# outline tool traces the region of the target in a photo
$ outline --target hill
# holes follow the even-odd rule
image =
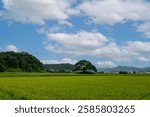
[[[46,71],[59,72],[72,72],[75,68],[75,66],[71,64],[67,63],[62,63],[64,64],[46,64],[45,63],[44,68]]]
[[[147,67],[142,69],[144,73],[145,72],[150,72],[150,67]]]
[[[145,73],[150,72],[150,67],[142,68],[133,67],[125,66],[116,66],[118,67],[110,68],[97,68],[98,73],[99,72],[110,73],[116,73],[123,72],[134,73],[132,72],[139,73]],[[46,71],[57,72],[71,72],[75,70],[75,66],[71,64],[67,63],[63,63],[61,64],[46,64],[45,63],[44,68]]]
[[[133,73],[134,72],[139,73],[143,73],[150,72],[150,67],[142,68],[133,67],[125,66],[117,66],[119,67],[109,68],[98,68],[99,73],[100,72],[104,71],[102,72],[109,73],[117,73],[121,71],[124,72]]]
[[[43,68],[43,64],[35,57],[32,55],[25,52],[17,52],[19,53],[13,52],[0,52],[0,72],[5,72],[5,71],[9,72],[16,71],[33,72],[37,72],[45,70]]]

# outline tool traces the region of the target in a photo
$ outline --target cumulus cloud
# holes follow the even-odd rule
[[[61,26],[64,26],[73,27],[73,24],[67,21],[63,20],[64,21],[60,21],[57,23]]]
[[[68,19],[70,14],[66,12],[68,12],[68,10],[71,10],[70,6],[73,1],[71,0],[2,0],[3,6],[4,6],[3,17],[4,19],[13,20],[17,22],[28,23],[38,24],[42,25],[45,24],[46,21],[51,20],[64,20]],[[73,13],[73,8],[72,11]]]
[[[150,13],[147,11],[150,11],[150,3],[145,0],[84,0],[78,7],[78,9],[82,11],[85,15],[90,17],[89,19],[93,22],[97,24],[107,24],[112,25],[116,23],[122,23],[126,21],[126,20],[137,21],[146,21],[150,20]]]
[[[129,55],[134,59],[139,61],[146,62],[150,61],[150,45],[149,47],[150,43],[150,42],[146,42],[136,41],[135,42],[129,41],[131,42],[127,42],[127,47],[124,47],[123,49],[124,53],[128,54]]]
[[[91,32],[81,31],[79,32],[74,34],[60,33],[55,33],[51,34],[51,33],[47,35],[49,41],[55,43],[52,45],[48,44],[47,43],[45,48],[50,51],[54,51],[58,53],[66,53],[74,55],[86,55],[84,54],[89,52],[87,51],[90,51],[102,45],[108,41],[105,36],[104,37],[101,33]]]
[[[106,58],[111,59],[115,61],[131,61],[135,60],[140,61],[150,61],[150,42],[132,41],[130,41],[123,45],[117,45],[115,42],[111,41],[106,37],[100,33],[96,32],[91,32],[81,31],[79,32],[74,34],[58,33],[48,34],[48,41],[45,45],[45,48],[49,51],[57,53],[62,53],[71,55],[76,56],[85,55],[89,56],[93,56],[101,58]],[[53,44],[53,45],[51,44],[52,42]],[[50,45],[49,43],[50,41]]]
[[[47,30],[48,33],[53,33],[60,32],[64,29],[63,28],[67,26],[68,27],[72,28],[73,26],[73,24],[67,21],[63,20],[64,21],[58,21],[58,23],[54,25]]]
[[[36,30],[39,34],[47,34],[49,32],[44,28],[46,27],[40,27],[40,28]]]
[[[100,61],[96,62],[97,66],[101,68],[112,68],[118,66],[113,63],[114,62],[109,61],[105,61],[101,62]]]
[[[74,34],[60,33],[48,34],[48,36],[49,40],[54,41],[60,42],[59,43],[64,45],[67,44],[65,45],[69,47],[73,46],[77,46],[79,48],[94,48],[99,46],[103,44],[103,43],[108,41],[105,36],[104,37],[101,33],[93,32],[79,31],[78,33]]]
[[[142,42],[138,41],[132,42],[133,41],[129,42],[128,42],[124,45],[120,46],[118,45],[114,42],[112,42],[104,46],[100,47],[95,50],[92,51],[94,52],[90,54],[97,57],[105,58],[108,58],[113,60],[116,61],[131,61],[135,60],[140,61],[150,61],[150,52],[149,48],[150,42]],[[147,49],[145,49],[140,46],[143,46]]]
[[[63,30],[63,26],[61,26],[57,24],[55,25],[53,25],[53,26],[49,28],[45,27],[40,27],[40,28],[36,30],[39,34],[43,34],[46,35],[50,33],[54,33],[59,32]]]
[[[150,42],[142,42],[138,41],[134,42],[130,41],[132,42],[128,42],[128,49],[131,50],[132,48],[132,51],[139,52],[139,51],[142,52],[150,52]]]
[[[141,32],[145,34],[143,35],[147,38],[150,38],[150,22],[146,22],[142,24],[141,24],[136,27],[138,32]]]
[[[137,31],[144,33],[145,37],[150,38],[150,13],[147,11],[150,11],[150,3],[145,0],[84,0],[78,4],[76,8],[73,8],[72,3],[77,0],[2,0],[4,10],[0,11],[0,16],[4,19],[18,22],[27,23],[31,23],[35,24],[44,25],[47,21],[52,20],[56,20],[57,25],[53,25],[50,29],[45,29],[48,27],[44,26],[37,30],[39,33],[47,35],[48,40],[45,44],[45,48],[49,51],[56,53],[62,53],[71,55],[76,56],[84,55],[110,59],[114,61],[130,61],[134,60],[141,61],[150,61],[150,42],[132,41],[127,42],[123,45],[119,45],[115,42],[110,40],[102,34],[98,32],[94,32],[80,31],[76,33],[63,33],[62,29],[64,26],[73,27],[73,24],[68,20],[71,15],[78,15],[80,14],[88,17],[91,22],[98,24],[104,24],[113,25],[117,23],[123,23],[129,20],[132,21],[139,21],[143,23],[137,26]],[[18,51],[17,47],[13,45],[9,45],[5,50],[12,51]],[[60,61],[52,60],[46,60],[44,61],[55,63]],[[65,60],[60,60],[63,62]]]
[[[4,9],[0,11],[0,16],[2,19],[19,22],[24,23],[30,23],[35,24],[42,25],[46,24],[47,21],[52,20],[58,21],[56,25],[51,27],[48,32],[59,32],[63,30],[63,26],[73,27],[72,23],[67,21],[72,15],[76,16],[81,15],[87,16],[91,22],[98,24],[105,24],[112,25],[118,23],[123,23],[129,20],[134,21],[141,21],[145,24],[140,25],[137,27],[137,31],[140,32],[144,33],[145,37],[150,38],[149,24],[150,20],[150,13],[147,11],[150,11],[150,3],[145,0],[82,0],[84,1],[78,3],[77,0],[2,0],[3,8]],[[76,3],[75,5],[73,4]]]
[[[77,60],[74,60],[70,58],[64,58],[60,60],[41,60],[43,64],[55,64],[68,63],[73,64],[77,63]]]
[[[50,27],[43,26],[38,29],[37,30],[38,33],[41,34],[45,34],[52,33],[61,32],[65,26],[66,27],[72,28],[73,26],[74,25],[70,22],[65,20],[61,20],[56,23],[58,24],[55,24],[49,28]]]
[[[19,52],[19,49],[14,45],[9,45],[5,47],[4,50],[6,51],[10,51]]]

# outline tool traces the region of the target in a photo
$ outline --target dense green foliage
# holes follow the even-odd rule
[[[72,72],[76,71],[82,73],[92,73],[97,72],[96,68],[93,64],[92,66],[92,63],[86,60],[81,60],[74,65],[68,63],[66,64],[45,64],[44,67],[45,70],[51,72]]]
[[[74,65],[67,63],[65,64],[46,64],[44,65],[44,69],[49,72],[71,72],[75,69]]]
[[[6,69],[6,68],[3,63],[0,62],[0,72],[4,72]],[[1,60],[0,59],[0,61],[1,61]]]
[[[71,100],[75,99],[86,100],[91,99],[96,100],[103,99],[107,100],[108,99],[115,99],[124,100],[122,99],[129,100],[133,100],[150,99],[150,76],[148,75],[133,75],[129,74],[125,75],[113,74],[76,74],[71,73],[67,74],[67,73],[63,74],[57,73],[58,74],[50,73],[52,74],[46,73],[47,74],[39,73],[1,73],[0,76],[0,99],[30,99],[34,100],[55,99],[65,100],[63,99]]]
[[[32,72],[38,72],[43,70],[43,64],[35,57],[25,52],[18,53],[12,52],[0,52],[0,72],[8,71],[13,72],[11,71],[16,71],[21,72],[19,71]]]
[[[96,67],[90,62],[85,60],[81,60],[75,64],[75,71],[80,71],[84,73],[89,72],[97,72]]]

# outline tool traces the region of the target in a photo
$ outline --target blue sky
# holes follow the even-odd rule
[[[0,51],[13,51],[18,52],[25,51],[31,53],[39,59],[44,63],[76,63],[78,60],[85,59],[90,61],[98,67],[114,67],[119,65],[128,66],[145,67],[150,66],[150,13],[147,11],[150,11],[150,0],[104,0],[106,1],[98,0],[42,0],[24,0],[20,1],[12,0],[0,0]]]

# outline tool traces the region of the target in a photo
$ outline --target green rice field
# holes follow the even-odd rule
[[[150,100],[150,75],[146,74],[140,75],[126,74],[128,75],[110,74],[81,74],[65,73],[63,74],[59,73],[53,74],[55,73],[0,73],[0,99],[3,100]]]

